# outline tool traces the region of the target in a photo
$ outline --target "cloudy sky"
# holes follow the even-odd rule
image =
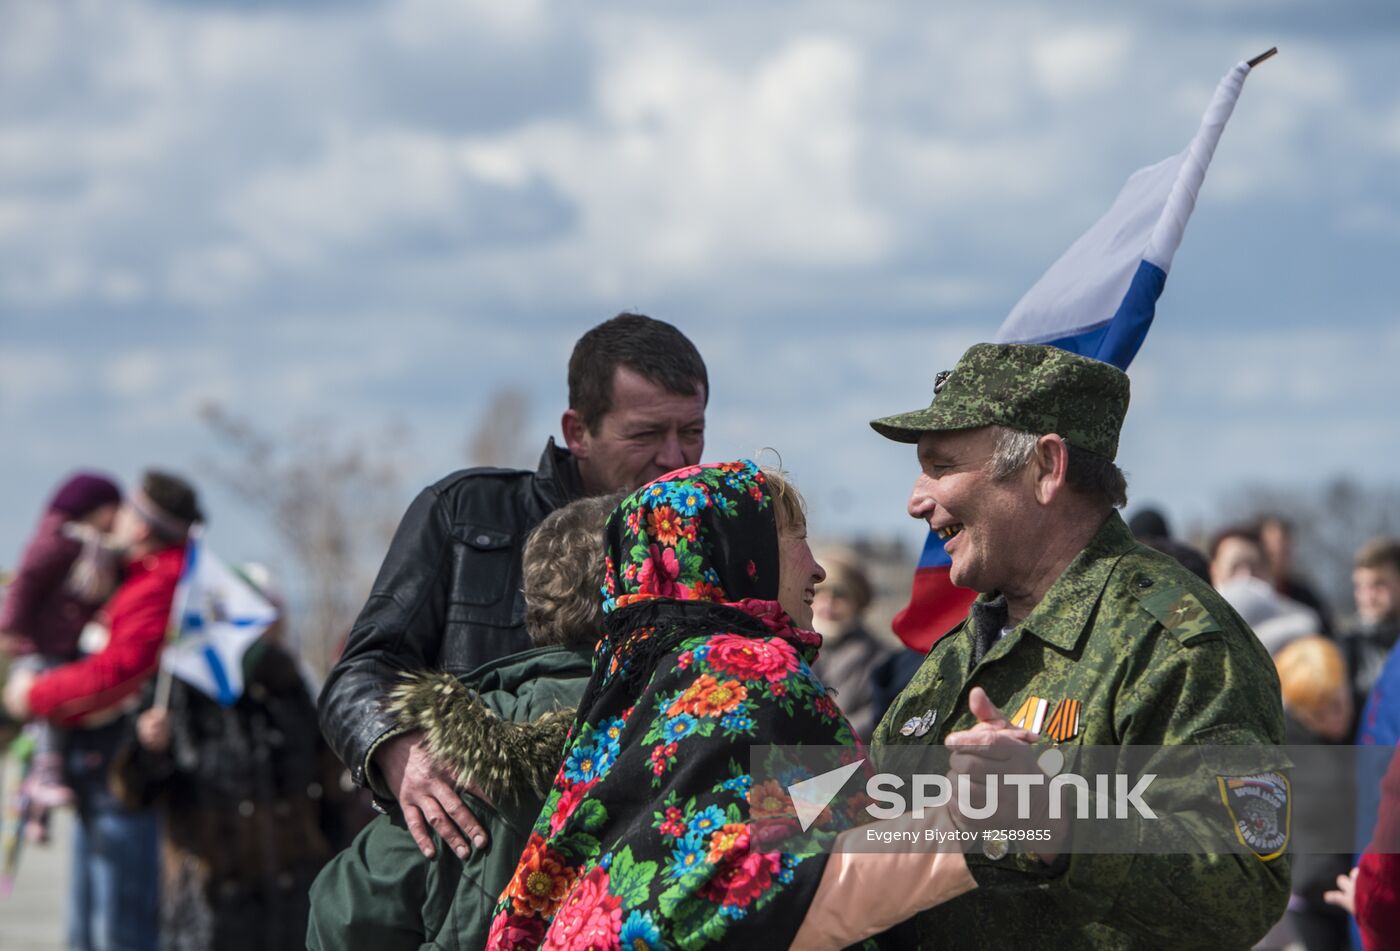
[[[1400,246],[1400,8],[1388,0],[1331,5],[1289,0],[1186,0],[1172,5],[864,2],[658,4],[475,0],[333,3],[0,1],[0,530],[0,565],[12,563],[51,483],[75,465],[103,465],[129,480],[147,463],[199,474],[213,446],[196,408],[213,399],[276,433],[312,418],[348,437],[403,420],[414,435],[398,461],[409,491],[462,464],[467,436],[490,393],[507,384],[529,391],[531,449],[557,430],[566,355],[579,332],[624,308],[674,321],[696,341],[711,366],[710,458],[775,447],[810,498],[817,532],[923,535],[902,512],[914,454],[874,437],[867,419],[927,403],[933,374],[995,328],[1037,276],[1106,208],[1128,174],[1185,146],[1219,77],[1236,62],[1277,44],[1282,53],[1252,75],[1219,150],[1145,347],[1132,369],[1134,395],[1121,455],[1136,500],[1157,500],[1182,521],[1213,518],[1220,494],[1248,479],[1304,485],[1341,473],[1375,484],[1400,479],[1395,413],[1400,342],[1393,287]],[[231,557],[279,560],[270,533],[225,495],[211,490],[212,543]]]

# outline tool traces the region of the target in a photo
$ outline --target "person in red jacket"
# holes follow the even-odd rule
[[[126,810],[107,787],[108,766],[123,732],[122,714],[137,704],[140,690],[157,669],[184,560],[185,546],[192,524],[203,520],[194,488],[181,477],[149,470],[118,512],[114,537],[125,553],[125,579],[100,614],[109,634],[106,645],[93,654],[38,674],[16,672],[4,689],[5,706],[18,720],[34,716],[74,728],[69,735],[66,774],[75,791],[78,813],[69,915],[68,947],[154,951],[157,941],[157,832],[154,812]]]
[[[1338,876],[1337,890],[1326,893],[1325,900],[1354,915],[1364,951],[1400,951],[1400,752],[1392,757],[1382,781],[1379,812],[1373,840],[1349,875]]]

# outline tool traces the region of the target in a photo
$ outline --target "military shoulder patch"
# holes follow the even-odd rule
[[[1291,806],[1289,780],[1278,772],[1267,772],[1243,777],[1218,777],[1221,799],[1234,824],[1237,840],[1266,862],[1277,858],[1286,850],[1290,836]]]
[[[1222,636],[1222,629],[1218,621],[1198,598],[1184,588],[1173,585],[1145,585],[1134,583],[1129,586],[1144,609],[1185,645]]]

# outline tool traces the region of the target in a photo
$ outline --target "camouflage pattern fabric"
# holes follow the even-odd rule
[[[930,407],[875,420],[870,425],[882,435],[899,442],[915,443],[924,432],[958,430],[997,425],[1038,435],[1057,433],[1070,445],[1112,459],[1116,456],[1119,434],[1129,403],[1129,377],[1109,364],[1046,345],[982,343],[970,347],[953,370],[938,374]]]
[[[967,693],[977,685],[1011,718],[1033,698],[1049,700],[1040,731],[1043,739],[1090,746],[1198,744],[1224,746],[1283,743],[1283,720],[1279,682],[1268,653],[1235,613],[1211,588],[1169,558],[1136,543],[1122,519],[1114,512],[1024,621],[994,642],[980,661],[973,662],[974,620],[968,619],[935,644],[917,674],[878,726],[871,746],[877,751],[903,744],[941,744],[949,733],[974,726]],[[980,888],[915,918],[921,947],[940,949],[1046,948],[1249,948],[1281,916],[1289,894],[1288,856],[1263,858],[1252,854],[1073,854],[1048,867],[1029,855],[1013,854],[996,861],[973,853],[968,861]],[[995,600],[984,593],[973,607],[974,619]],[[1053,723],[1061,705],[1071,715]]]

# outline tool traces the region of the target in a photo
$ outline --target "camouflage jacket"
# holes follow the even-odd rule
[[[1269,655],[1240,618],[1211,588],[1172,560],[1136,542],[1115,512],[1026,619],[995,642],[974,665],[971,633],[980,616],[986,624],[990,596],[981,595],[969,618],[938,641],[876,730],[872,746],[877,752],[908,744],[940,744],[949,733],[974,726],[967,699],[971,687],[980,685],[1009,717],[1035,708],[1044,699],[1038,732],[1047,740],[1086,746],[1258,745],[1284,742],[1279,681]],[[940,949],[1036,946],[1057,948],[1249,948],[1281,916],[1289,893],[1288,857],[1245,854],[1072,854],[1048,867],[1030,855],[1014,854],[995,861],[973,852],[968,859],[980,888],[920,915],[914,922],[921,946]]]

